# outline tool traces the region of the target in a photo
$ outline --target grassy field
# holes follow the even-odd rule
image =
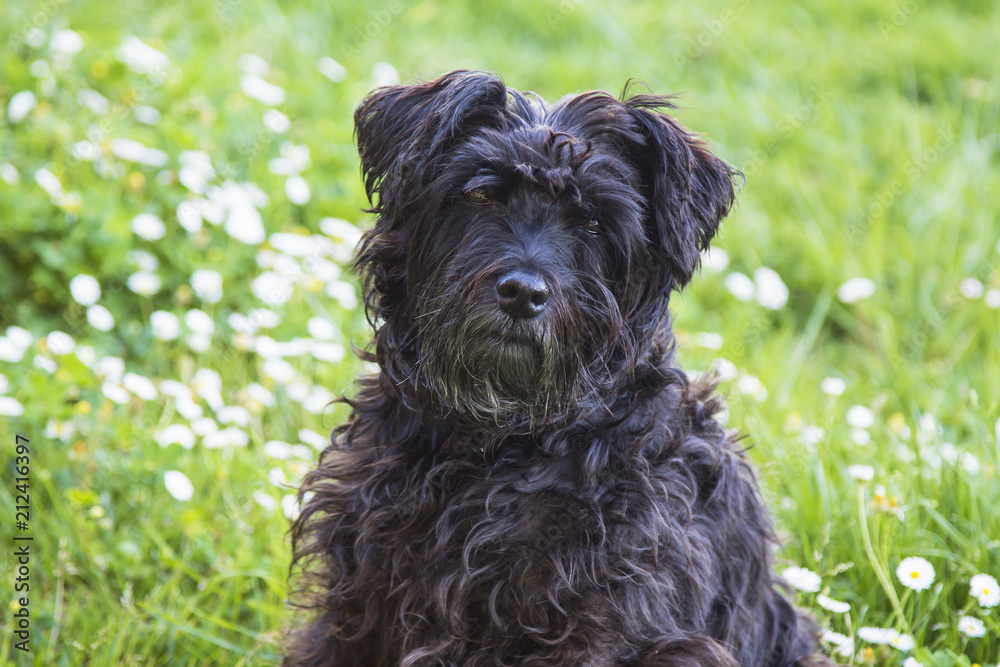
[[[816,574],[790,572],[801,605],[815,610],[842,662],[869,665],[995,665],[1000,659],[1000,616],[989,591],[971,591],[974,575],[1000,575],[1000,72],[995,64],[1000,5],[990,0],[663,3],[503,2],[281,3],[263,0],[98,3],[52,1],[0,4],[0,440],[3,446],[0,665],[277,665],[285,610],[289,495],[344,408],[325,406],[358,372],[349,348],[368,336],[346,261],[357,231],[369,224],[352,141],[352,108],[373,85],[467,68],[497,70],[511,86],[550,97],[596,88],[618,91],[633,77],[659,92],[683,93],[679,117],[746,174],[746,183],[702,274],[675,304],[682,365],[697,372],[715,365],[727,376],[728,424],[747,434],[783,539],[779,569],[796,566]],[[16,650],[15,535],[32,535],[30,569],[31,654]],[[30,440],[30,519],[26,531],[15,525],[16,436]],[[324,260],[302,254],[307,235],[325,236]]]

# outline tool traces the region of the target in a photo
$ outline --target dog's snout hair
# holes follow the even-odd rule
[[[309,624],[293,634],[288,667],[556,665],[570,667],[784,667],[818,665],[814,623],[791,605],[771,571],[772,526],[742,445],[714,417],[723,407],[710,379],[691,379],[676,365],[668,299],[687,284],[733,202],[733,170],[668,114],[670,98],[648,95],[617,98],[601,91],[572,95],[552,103],[510,89],[490,73],[459,71],[430,82],[379,88],[360,103],[355,118],[361,166],[375,222],[363,237],[355,259],[375,340],[365,357],[379,366],[346,402],[353,410],[299,490],[304,509],[293,525],[295,603],[313,612]]]

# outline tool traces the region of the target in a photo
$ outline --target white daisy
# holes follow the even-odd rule
[[[871,279],[860,277],[849,279],[838,288],[837,295],[839,300],[845,303],[852,304],[864,299],[871,297],[876,291],[876,285]]]
[[[179,471],[167,471],[164,475],[164,481],[167,491],[176,499],[180,501],[189,501],[193,496],[194,488],[189,478],[183,473]]]
[[[335,83],[343,82],[347,76],[347,70],[338,62],[332,58],[325,56],[318,60],[317,65],[318,71],[324,76]]]
[[[832,646],[834,652],[842,656],[847,657],[851,656],[854,652],[854,643],[853,638],[847,636],[830,630],[823,630],[823,637],[824,641]]]
[[[817,605],[835,613],[846,613],[850,611],[850,605],[849,603],[833,599],[821,594],[816,597]]]
[[[935,576],[935,572],[933,567],[926,559],[919,557],[908,557],[901,561],[896,570],[896,574],[901,584],[915,591],[922,591],[927,589],[934,582]]]
[[[264,447],[264,451],[266,455],[272,458],[280,460],[288,460],[291,456],[291,445],[285,442],[276,440],[272,440],[265,443]]]
[[[316,449],[321,451],[331,444],[327,437],[309,429],[304,428],[299,430],[298,435],[299,440],[311,446]]]
[[[349,260],[361,238],[362,233],[354,224],[339,218],[328,217],[320,219],[319,224],[320,229],[333,243],[332,253],[335,260],[342,262]]]
[[[924,667],[923,664],[918,661],[912,657],[907,657],[904,661],[902,667]]]
[[[133,36],[128,36],[123,41],[115,55],[130,69],[140,74],[153,75],[162,75],[170,65],[169,57]]]
[[[157,310],[150,315],[150,321],[154,337],[160,340],[168,341],[176,339],[180,334],[180,322],[176,315],[167,311]]]
[[[270,109],[263,114],[263,125],[271,132],[277,134],[285,134],[290,128],[290,120],[285,114],[275,109]]]
[[[275,405],[275,397],[268,389],[257,383],[254,382],[249,384],[246,388],[247,395],[254,401],[262,406],[266,406],[269,407]]]
[[[986,306],[992,309],[1000,308],[1000,289],[992,288],[986,292],[984,299]]]
[[[899,635],[889,640],[886,644],[892,647],[904,652],[912,650],[915,646],[915,642],[912,636],[907,634],[899,634]]]
[[[177,444],[186,449],[191,449],[195,441],[195,435],[189,426],[181,424],[171,424],[156,438],[161,447],[166,447],[172,444]]]
[[[148,241],[155,241],[161,239],[165,233],[165,225],[160,217],[150,213],[142,213],[135,216],[131,223],[132,230],[135,234]]]
[[[129,262],[136,264],[141,271],[153,272],[159,268],[159,262],[157,258],[146,250],[138,249],[133,249],[128,252],[126,256]]]
[[[161,284],[160,278],[156,274],[146,271],[140,271],[129,276],[127,283],[130,290],[140,295],[149,297],[154,295],[160,290]]]
[[[216,271],[209,269],[199,269],[193,273],[190,280],[193,291],[199,298],[208,303],[217,303],[223,297],[223,280],[221,274]]]
[[[864,641],[871,644],[885,645],[899,638],[899,633],[895,630],[888,628],[881,628],[866,626],[858,628],[857,633],[858,637]]]
[[[162,167],[167,164],[168,156],[164,151],[149,147],[136,140],[117,138],[110,142],[110,151],[120,159],[152,167]]]
[[[314,338],[322,340],[331,340],[337,338],[339,334],[337,327],[328,319],[323,317],[312,317],[307,324],[307,329],[310,335]]]
[[[828,377],[821,380],[820,388],[822,392],[830,396],[839,396],[843,394],[846,389],[846,383],[843,379],[836,377]]]
[[[122,382],[123,386],[139,398],[145,401],[150,401],[155,399],[158,395],[155,385],[146,377],[130,372],[123,375]]]
[[[266,81],[257,74],[245,74],[240,81],[240,86],[244,93],[250,97],[270,106],[274,106],[284,102],[286,95],[284,89],[279,86],[270,83]]]
[[[790,585],[799,590],[807,592],[816,592],[820,590],[821,580],[819,575],[807,569],[799,567],[788,567],[782,573],[782,578]]]
[[[1000,585],[995,578],[987,574],[978,574],[973,576],[970,582],[970,595],[976,597],[980,606],[988,608],[996,607],[1000,602]]]
[[[251,415],[246,409],[240,406],[225,406],[216,411],[216,417],[221,424],[226,424],[233,423],[239,426],[247,426],[251,420]]]
[[[265,360],[262,370],[265,375],[280,384],[286,384],[292,381],[296,376],[296,372],[292,366],[286,361],[279,358]]]
[[[10,386],[8,379],[4,374],[0,373],[0,394],[3,394],[7,392]]]
[[[701,265],[704,271],[711,273],[720,273],[728,267],[730,260],[728,253],[724,250],[720,248],[711,248],[701,254]]]
[[[288,494],[283,497],[280,503],[284,515],[290,520],[294,520],[299,516],[301,509],[297,496],[292,494]]]
[[[0,396],[0,415],[14,417],[21,416],[24,412],[24,406],[19,401],[12,397],[6,396]]]
[[[293,287],[292,283],[274,271],[264,271],[254,279],[252,286],[252,290],[257,298],[267,303],[275,306],[280,305],[288,301],[291,296],[293,291]]]
[[[59,439],[67,443],[74,434],[76,429],[73,423],[68,421],[61,421],[50,419],[43,433],[48,438]]]
[[[875,416],[873,412],[864,406],[856,405],[850,408],[847,413],[846,418],[849,425],[855,428],[866,429],[874,425],[875,421]]]
[[[75,341],[70,335],[60,331],[52,331],[45,339],[46,345],[50,353],[57,356],[63,356],[71,353],[75,347]]]
[[[847,472],[850,477],[860,482],[868,482],[872,480],[874,475],[874,469],[871,465],[857,464],[849,466]]]
[[[72,298],[81,305],[86,306],[91,306],[99,300],[101,295],[101,289],[99,284],[95,278],[86,274],[79,274],[72,279],[69,286]]]
[[[253,499],[263,508],[269,512],[275,511],[278,507],[278,502],[269,494],[261,490],[257,490],[252,495]]]
[[[774,310],[781,309],[787,302],[790,293],[779,275],[772,269],[765,267],[760,267],[754,271],[754,281],[758,303],[766,308]]]
[[[115,322],[113,317],[110,312],[103,305],[97,304],[88,308],[86,314],[88,322],[96,329],[103,332],[109,331],[114,328]]]
[[[336,280],[328,283],[325,289],[327,295],[337,300],[342,308],[346,310],[352,310],[357,307],[358,303],[354,285],[345,281]]]
[[[974,638],[984,637],[985,633],[985,627],[983,621],[974,617],[962,616],[958,622],[958,630],[969,637]]]
[[[8,104],[7,113],[7,118],[10,122],[15,124],[21,122],[27,115],[30,111],[36,107],[37,101],[33,92],[29,91],[20,91],[12,96]]]
[[[257,54],[251,53],[245,53],[240,56],[237,61],[237,65],[240,70],[246,73],[255,74],[259,76],[266,76],[269,71],[269,66],[266,60]]]
[[[372,71],[373,87],[380,87],[399,84],[400,80],[400,75],[394,66],[387,62],[379,62],[374,65]]]
[[[980,298],[984,292],[984,286],[982,282],[977,279],[969,277],[971,278],[965,278],[960,284],[960,291],[963,296],[971,300]]]
[[[311,345],[310,351],[313,357],[318,360],[335,363],[343,360],[346,352],[344,346],[338,343],[332,343],[316,341]]]
[[[0,178],[9,185],[16,185],[20,180],[20,174],[15,166],[9,163],[5,162],[0,165]]]
[[[746,302],[751,300],[754,296],[756,288],[753,281],[747,276],[740,272],[733,272],[726,276],[724,283],[726,288],[734,297],[740,301]]]
[[[297,205],[304,205],[311,199],[311,189],[309,184],[301,175],[291,175],[286,179],[285,186],[285,192],[290,202]]]
[[[156,124],[161,120],[161,115],[159,111],[153,107],[148,105],[139,105],[133,109],[133,117],[139,122],[151,126]]]
[[[218,425],[216,421],[210,417],[199,417],[191,421],[191,430],[198,436],[203,437],[218,430]]]
[[[36,355],[33,359],[34,366],[51,374],[57,370],[57,364],[51,359],[42,355]]]
[[[200,334],[204,336],[210,336],[214,333],[215,327],[214,322],[211,317],[203,311],[196,309],[191,309],[185,315],[185,323],[189,330],[196,334]]]

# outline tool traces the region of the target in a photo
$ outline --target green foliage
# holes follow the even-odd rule
[[[5,470],[12,471],[15,433],[31,439],[32,655],[14,651],[12,624],[0,625],[0,665],[277,665],[287,611],[287,495],[315,459],[314,440],[344,418],[344,406],[324,406],[360,372],[349,347],[368,338],[362,311],[346,274],[350,227],[317,254],[277,260],[280,241],[240,242],[258,210],[266,231],[319,240],[330,218],[368,225],[352,137],[352,108],[394,66],[403,81],[464,67],[496,70],[513,86],[551,97],[597,87],[619,92],[631,77],[659,92],[683,92],[678,116],[748,177],[716,247],[728,253],[728,266],[713,262],[674,304],[683,366],[702,371],[724,358],[730,425],[745,433],[784,541],[778,569],[800,565],[821,575],[820,593],[851,604],[847,614],[822,609],[815,592],[796,593],[828,629],[854,637],[853,664],[902,665],[906,656],[939,667],[1000,662],[1000,616],[970,596],[970,578],[979,572],[1000,576],[1000,381],[1000,159],[1000,74],[993,63],[1000,7],[992,2],[747,2],[601,4],[587,1],[488,3],[279,3],[269,0],[156,3],[132,0],[110,7],[91,2],[3,3],[0,11],[0,360],[22,327],[34,334],[21,359],[0,361],[0,405],[24,407],[0,422]],[[193,424],[188,405],[159,382],[172,379],[199,391],[193,402],[218,423],[210,378],[198,369],[218,371],[222,404],[246,408],[228,426],[247,440],[220,444],[198,435],[192,447],[159,443],[167,426]],[[267,61],[263,79],[284,89],[287,127],[241,87],[249,52]],[[758,273],[755,299],[737,300],[726,283],[765,267],[777,271],[789,295],[775,310],[761,306],[774,291]],[[79,274],[95,277],[114,328],[99,332],[69,288]],[[167,55],[170,64],[145,74],[123,63],[120,46],[131,36]],[[904,587],[894,569],[905,556],[925,557],[935,569],[934,583],[919,592]],[[913,636],[910,652],[864,643],[855,633],[867,625]],[[304,203],[273,161],[308,147],[297,168],[312,190]],[[182,175],[182,151],[204,151],[214,170],[202,187]],[[145,259],[135,249],[155,257],[160,289],[145,297],[129,285]],[[6,473],[0,493],[4,550],[12,543],[15,493]],[[202,310],[214,324],[209,346],[188,343],[190,310]],[[207,269],[222,276],[222,297],[206,300],[191,283],[195,271]],[[875,282],[874,294],[851,304],[838,296],[838,287],[858,276]],[[155,336],[150,318],[156,310],[180,317],[180,336],[170,341]],[[330,347],[312,355],[314,318],[335,324],[327,344],[347,350],[341,361]],[[137,214],[160,218],[164,236],[149,241],[132,230]],[[291,276],[289,299],[254,281],[271,270]],[[167,471],[182,471],[194,489],[190,501],[167,491]],[[66,28],[82,37],[82,50],[60,56],[53,38]],[[137,163],[115,139],[130,139],[164,153]],[[291,368],[266,363],[268,338],[303,349],[280,348]],[[181,204],[194,205],[205,220],[197,232],[182,227]],[[329,56],[347,68],[343,81],[331,81],[316,65]],[[962,615],[983,620],[985,636],[972,639],[958,630]],[[847,471],[852,464],[873,466],[872,483],[860,486]],[[19,118],[13,97],[24,90],[37,102]],[[239,209],[232,231],[210,201]],[[77,349],[64,355],[51,331],[68,332]],[[845,380],[844,393],[820,390],[829,376]],[[99,360],[118,357],[133,379]],[[146,400],[142,378],[153,380],[155,396]]]

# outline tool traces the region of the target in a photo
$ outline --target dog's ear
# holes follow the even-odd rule
[[[623,102],[640,138],[630,152],[641,181],[649,217],[649,232],[655,258],[668,264],[670,288],[680,289],[690,280],[700,261],[700,252],[706,249],[733,203],[735,195],[732,180],[738,172],[710,152],[705,143],[689,132],[677,121],[661,110],[673,106],[665,96],[637,95]]]
[[[501,79],[492,73],[473,71],[453,71],[432,82],[384,87],[376,90],[364,99],[355,112],[355,129],[367,195],[378,211],[384,204],[384,192],[414,192],[434,178],[433,169],[428,169],[456,138],[479,126],[502,124],[507,102],[507,91]],[[374,198],[377,193],[380,199],[377,205]]]

